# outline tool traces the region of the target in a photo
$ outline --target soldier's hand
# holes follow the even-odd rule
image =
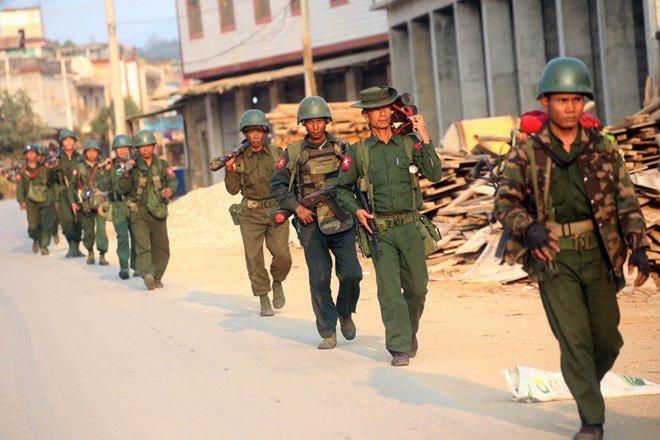
[[[166,188],[161,191],[162,198],[168,199],[173,196],[173,191],[169,188]]]
[[[642,247],[632,252],[629,258],[628,263],[628,274],[629,276],[633,274],[634,268],[637,268],[638,272],[637,276],[634,283],[635,288],[644,284],[648,278],[650,274],[650,266],[646,252],[646,248]]]
[[[226,156],[231,158],[225,163],[225,168],[230,171],[232,172],[236,172],[237,170],[235,163],[236,157],[231,154],[232,153],[227,153]]]
[[[528,239],[530,248],[534,257],[541,261],[546,262],[553,261],[552,250],[559,252],[560,250],[557,244],[559,238],[553,233],[543,224],[535,222],[526,227],[525,236]]]
[[[313,222],[314,220],[315,213],[302,205],[300,205],[296,208],[295,212],[299,219],[306,225]]]
[[[356,212],[356,217],[362,226],[371,234],[373,234],[373,232],[369,226],[368,223],[368,219],[372,219],[375,217],[374,216],[363,209],[358,209]]]
[[[413,130],[417,132],[419,136],[421,141],[426,144],[430,144],[430,139],[428,135],[427,125],[423,116],[418,114],[419,115],[414,115],[410,117],[413,125]]]
[[[26,202],[21,202],[20,205],[20,209],[22,210],[26,210],[27,204],[26,206]]]
[[[76,203],[72,203],[71,206],[73,213],[75,217],[79,211],[78,205]]]
[[[129,160],[125,162],[124,169],[125,174],[130,174],[131,169],[133,168],[136,162],[133,159],[129,159]]]

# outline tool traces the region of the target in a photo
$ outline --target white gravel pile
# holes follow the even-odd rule
[[[241,235],[238,226],[233,224],[228,210],[230,205],[234,203],[240,203],[241,195],[232,196],[226,190],[223,182],[208,187],[197,189],[174,201],[169,205],[168,232],[171,246],[178,248],[227,248],[242,246]]]

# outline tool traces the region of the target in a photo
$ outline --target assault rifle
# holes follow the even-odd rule
[[[61,158],[62,152],[63,150],[61,145],[60,145],[55,153],[47,156],[45,163],[48,169],[49,168],[54,168],[57,164],[60,158]]]
[[[300,202],[301,205],[310,210],[315,211],[319,205],[326,204],[335,216],[340,222],[345,220],[347,218],[347,214],[338,204],[336,200],[336,191],[334,187],[328,187],[310,194],[302,199]],[[284,209],[276,209],[268,212],[268,215],[271,222],[276,227],[284,223],[294,212]]]
[[[366,220],[368,225],[372,232],[371,233],[367,230],[362,225],[358,225],[358,227],[362,227],[364,231],[367,235],[367,238],[373,248],[379,255],[383,254],[382,250],[379,244],[379,239],[377,235],[377,227],[375,222],[373,218],[367,218]],[[365,210],[368,214],[372,214],[366,197],[364,192],[360,190],[359,185],[356,185],[355,190],[355,195],[356,193],[359,209]]]
[[[228,155],[219,156],[211,160],[209,167],[210,166],[211,171],[217,171],[224,167],[229,160],[241,154],[249,146],[249,142],[246,138],[238,146],[230,151]]]
[[[15,179],[18,172],[20,168],[20,165],[13,165],[5,168],[1,169],[0,170],[0,176],[7,178],[10,182],[14,182]]]

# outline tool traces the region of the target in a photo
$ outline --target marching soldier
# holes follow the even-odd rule
[[[135,238],[127,206],[128,196],[119,188],[119,183],[124,173],[127,162],[130,158],[130,152],[132,148],[131,138],[125,134],[119,134],[113,139],[112,147],[116,155],[115,161],[110,161],[106,164],[103,179],[100,183],[100,190],[107,191],[110,204],[111,219],[117,236],[117,252],[120,268],[119,277],[124,280],[129,278],[129,268],[134,270],[134,276],[137,276]]]
[[[53,197],[52,202],[54,206],[54,212],[53,231],[52,236],[53,240],[56,245],[60,243],[60,238],[58,232],[60,221],[59,208],[59,204],[57,199],[57,195],[58,185],[56,180],[54,180],[51,186],[51,189],[53,193]],[[50,168],[53,168],[55,161],[55,156],[57,149],[57,145],[51,142],[48,147],[48,151],[46,159],[47,166]]]
[[[28,234],[33,241],[32,251],[37,254],[41,249],[41,255],[49,255],[48,246],[50,242],[52,232],[53,212],[52,193],[49,187],[52,181],[52,175],[42,162],[38,160],[39,155],[43,152],[41,146],[34,144],[29,144],[23,150],[25,162],[16,177],[17,200],[21,209],[27,211],[28,229]]]
[[[290,270],[292,261],[288,245],[289,233],[289,222],[277,227],[270,223],[267,211],[278,208],[278,204],[269,192],[269,182],[282,150],[267,143],[265,139],[270,127],[264,113],[259,110],[253,109],[245,112],[240,119],[239,129],[249,142],[249,147],[242,153],[226,163],[225,187],[232,196],[240,192],[243,198],[239,217],[247,267],[253,294],[260,298],[261,317],[274,315],[268,293],[271,289],[270,278],[264,264],[263,244],[265,243],[272,256],[270,271],[272,276],[273,306],[280,310],[286,302],[282,284]]]
[[[314,192],[335,185],[346,144],[326,132],[326,126],[332,119],[331,111],[325,100],[317,96],[311,96],[302,100],[298,108],[297,121],[305,126],[307,134],[301,142],[288,146],[278,162],[270,184],[270,190],[282,208],[294,212],[296,216],[294,220],[304,251],[308,269],[311,294],[318,332],[323,339],[317,348],[330,349],[336,347],[336,326],[339,319],[341,332],[348,341],[356,337],[356,327],[351,315],[355,312],[360,291],[359,286],[362,274],[355,247],[355,232],[352,218],[347,214],[341,222],[325,203],[314,212],[299,203],[302,198]],[[331,290],[332,259],[331,252],[335,257],[336,271],[339,282],[339,288],[336,305],[333,300]]]
[[[68,241],[69,247],[66,258],[84,257],[84,255],[79,248],[82,235],[82,223],[72,210],[68,194],[68,187],[73,178],[73,172],[80,163],[82,159],[79,153],[75,149],[76,139],[75,134],[70,130],[64,129],[58,134],[59,149],[55,160],[56,164],[54,170],[57,176],[55,189],[57,206],[59,207],[59,214],[63,232]]]
[[[99,160],[101,148],[97,140],[91,139],[85,143],[83,150],[84,162],[79,164],[73,172],[73,178],[69,184],[69,196],[70,206],[75,216],[80,213],[83,230],[83,243],[88,252],[86,263],[90,265],[95,263],[94,246],[95,241],[99,254],[99,265],[105,266],[109,264],[105,258],[105,254],[108,249],[108,239],[105,228],[106,224],[105,214],[103,212],[99,183],[103,178],[104,169]]]
[[[119,187],[122,192],[128,194],[129,200],[127,204],[136,241],[137,269],[149,291],[163,287],[162,278],[166,269],[170,254],[166,220],[167,216],[167,204],[178,188],[178,181],[174,172],[166,161],[154,155],[154,151],[157,140],[151,131],[144,129],[136,133],[133,140],[133,146],[138,149],[139,156],[135,161],[129,160],[126,164],[132,164],[130,168],[119,181]]]
[[[505,257],[508,262],[519,262],[539,284],[542,302],[551,328],[560,345],[562,374],[576,402],[582,425],[574,440],[602,439],[605,407],[599,383],[615,361],[624,342],[617,327],[620,317],[616,294],[625,283],[623,265],[629,249],[629,275],[638,268],[635,285],[641,285],[649,275],[650,269],[646,253],[645,223],[630,178],[619,154],[613,136],[605,132],[599,132],[597,120],[584,114],[585,98],[593,99],[591,80],[586,65],[574,58],[555,58],[546,65],[541,77],[538,97],[547,114],[543,115],[539,129],[519,140],[508,156],[495,204],[497,218],[514,236],[507,243]]]
[[[391,126],[392,110],[390,106],[398,97],[397,91],[390,87],[372,87],[359,92],[360,101],[352,106],[362,109],[362,115],[368,121],[372,135],[365,140],[352,145],[344,159],[337,183],[337,191],[340,202],[354,215],[364,228],[378,236],[380,240],[380,253],[371,247],[372,259],[376,270],[378,297],[386,333],[386,346],[392,356],[392,366],[408,365],[410,357],[415,357],[418,347],[417,334],[427,292],[428,276],[425,254],[425,240],[433,240],[427,229],[433,228],[418,211],[422,203],[421,192],[417,178],[418,170],[430,181],[438,181],[441,177],[441,164],[427,132],[426,123],[421,115],[411,116],[413,130],[417,132],[420,140],[416,141],[411,137],[393,133]],[[359,180],[360,186],[366,187],[373,215],[358,206],[352,191]],[[368,219],[374,219],[378,231],[372,231],[368,225]]]

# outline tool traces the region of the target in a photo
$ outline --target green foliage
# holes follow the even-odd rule
[[[7,90],[3,90],[0,94],[0,153],[12,155],[16,157],[20,157],[21,151],[26,144],[39,141],[47,134],[47,127],[39,117],[33,111],[30,97],[21,89],[11,95]]]
[[[145,59],[150,60],[180,60],[179,43],[177,39],[162,39],[153,34],[148,40],[145,46],[138,49],[139,55]]]
[[[92,132],[96,135],[95,137],[101,138],[105,137],[110,130],[114,131],[114,111],[113,104],[112,102],[107,106],[103,107],[100,111],[98,116],[91,123]],[[126,117],[136,114],[141,113],[141,110],[135,102],[130,96],[125,96],[124,101],[125,113]]]

